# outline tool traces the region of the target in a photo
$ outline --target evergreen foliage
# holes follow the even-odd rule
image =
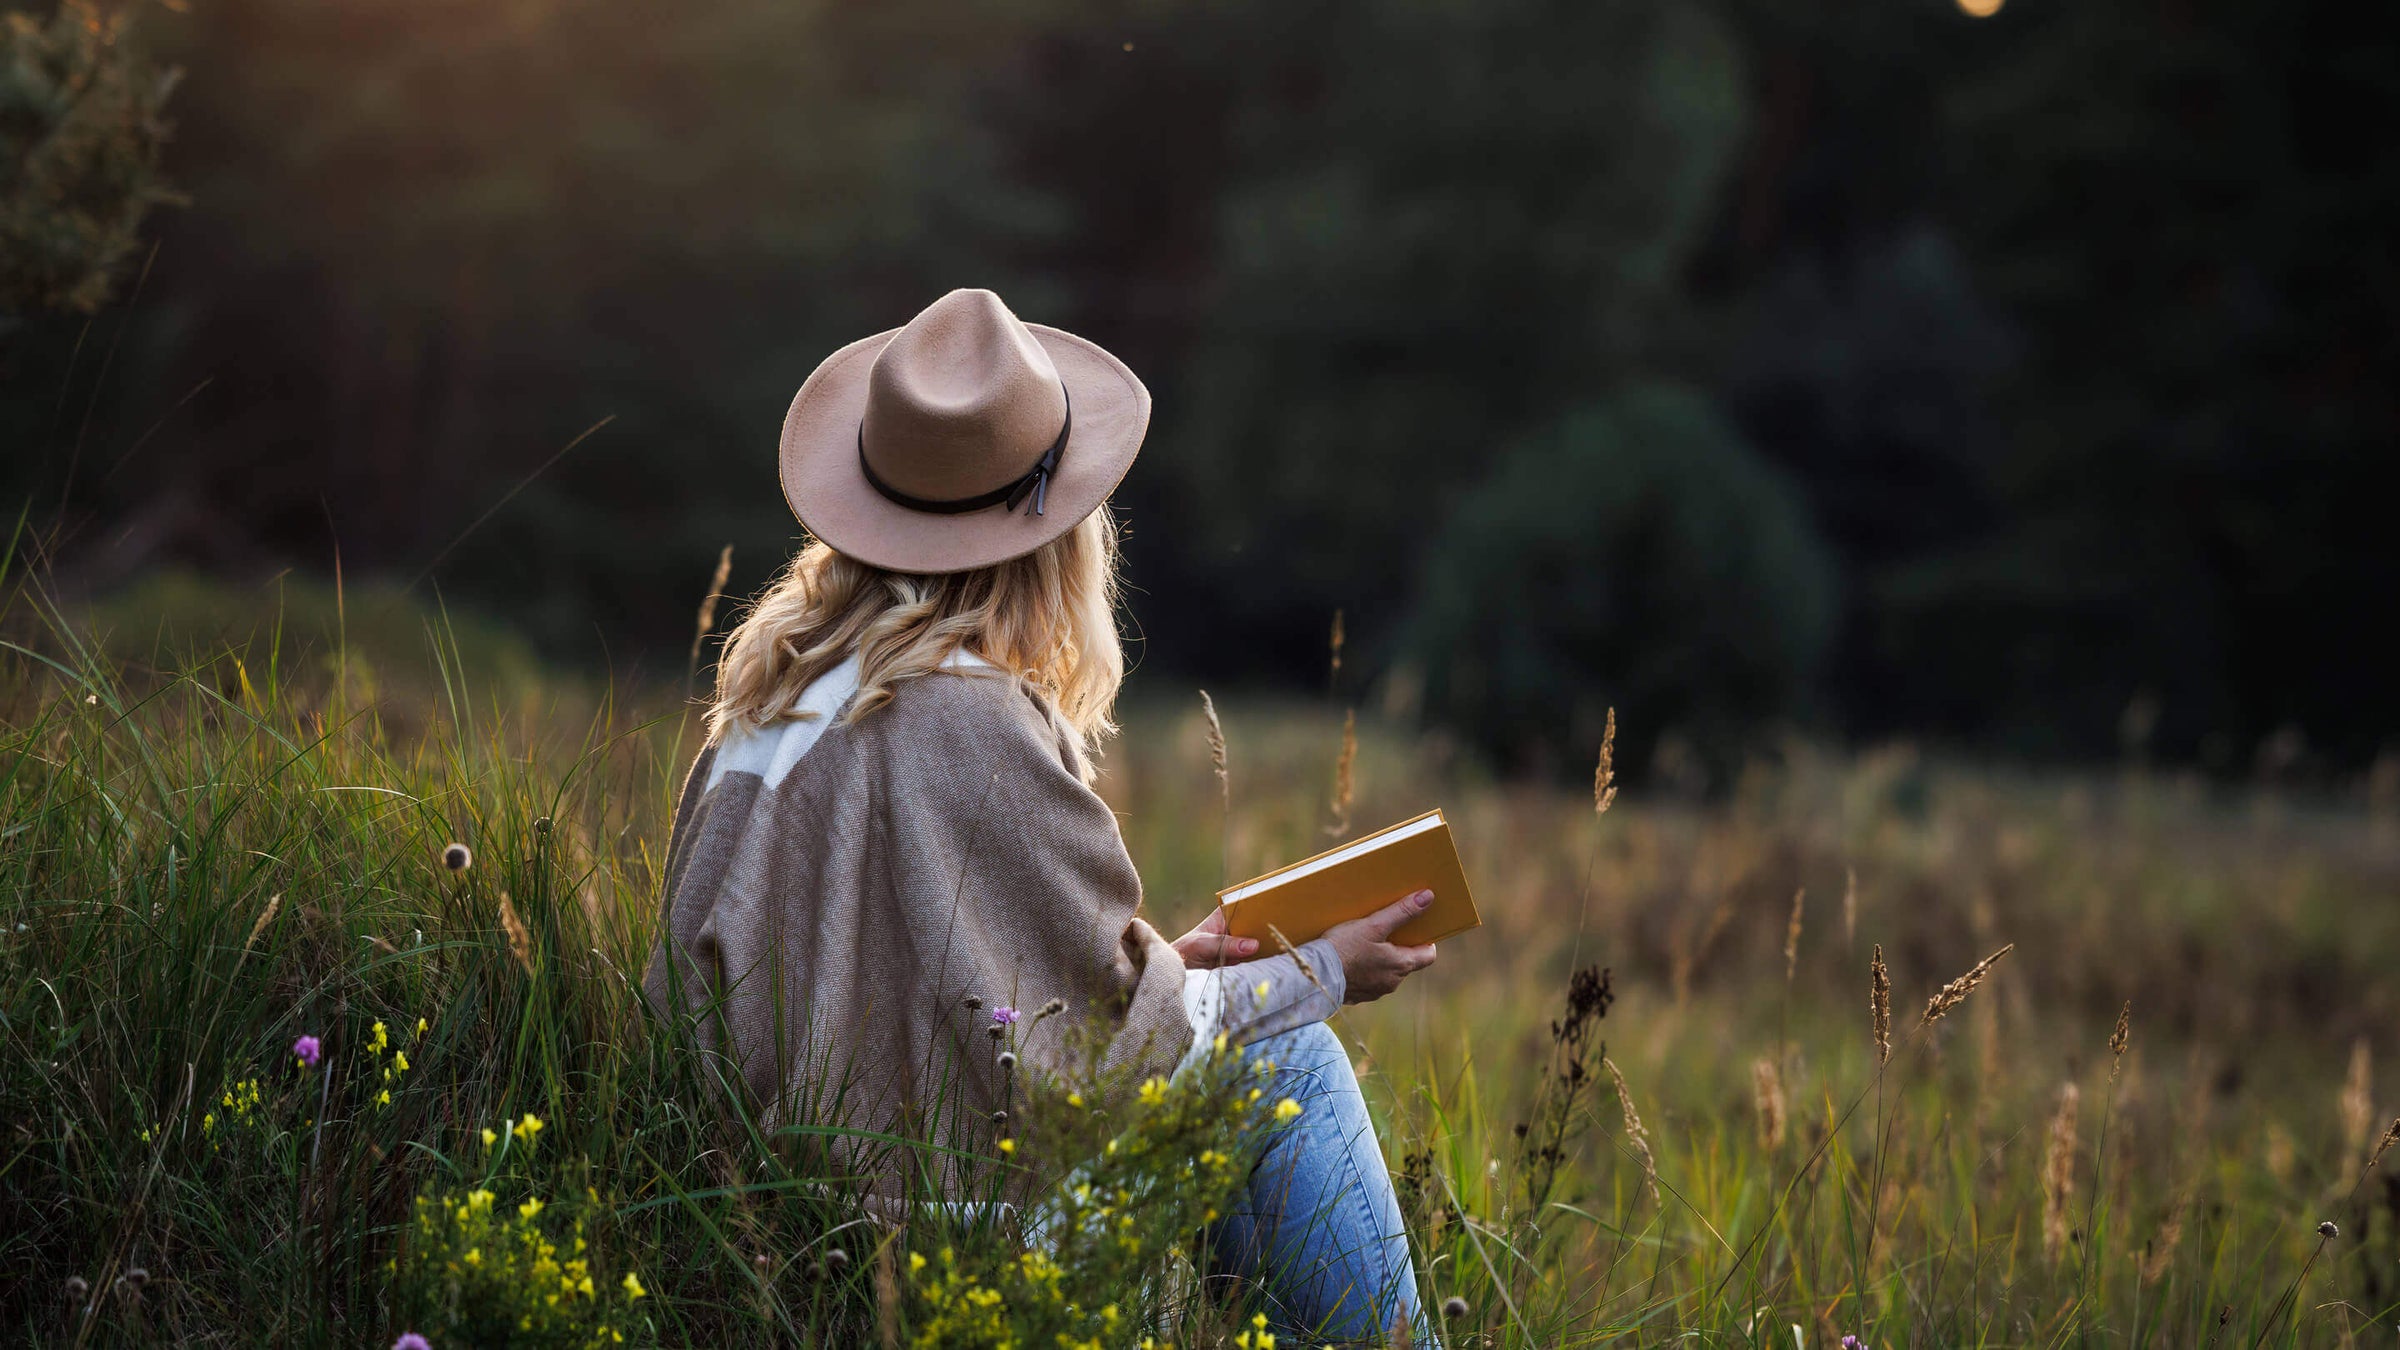
[[[1464,498],[1429,550],[1428,582],[1409,645],[1437,714],[1533,766],[1560,770],[1598,755],[1608,707],[1617,706],[1631,728],[1675,728],[1727,756],[1744,729],[1804,704],[1833,627],[1832,566],[1797,493],[1695,390],[1637,384],[1577,410],[1507,449],[1484,483]],[[1630,740],[1636,762],[1646,762],[1654,730]]]
[[[47,311],[89,315],[103,304],[141,242],[141,227],[153,207],[175,200],[159,169],[167,129],[162,114],[179,74],[158,68],[132,47],[125,15],[87,0],[64,0],[44,22],[26,11],[0,12],[0,325],[16,314]]]

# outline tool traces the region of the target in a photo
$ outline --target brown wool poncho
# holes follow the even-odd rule
[[[1179,956],[1138,913],[1143,892],[1111,811],[1086,784],[1076,735],[1022,683],[986,668],[946,670],[899,684],[890,703],[847,726],[836,717],[732,733],[699,755],[679,798],[664,880],[662,937],[644,984],[653,1007],[697,1017],[703,1044],[730,1057],[768,1123],[828,1123],[915,1135],[988,1154],[1004,1089],[996,1052],[1010,1045],[1021,1059],[1008,1103],[1023,1112],[1029,1085],[1066,1078],[1133,1080],[1170,1073],[1191,1043]],[[988,1035],[1000,1007],[1022,1010],[1003,1042]],[[953,1191],[959,1179],[939,1168],[932,1187]],[[1056,998],[1067,1011],[1036,1022],[1040,1007]]]

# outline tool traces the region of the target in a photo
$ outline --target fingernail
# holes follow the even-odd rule
[[[1259,945],[1256,939],[1240,939],[1237,944],[1237,951],[1243,954],[1248,954],[1256,951]]]
[[[1433,893],[1429,890],[1420,890],[1412,896],[1414,907],[1421,910],[1429,907],[1434,899]]]

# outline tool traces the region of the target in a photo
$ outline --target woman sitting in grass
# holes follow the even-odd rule
[[[1142,888],[1110,810],[1088,785],[1124,668],[1115,624],[1117,528],[1104,503],[1135,457],[1148,423],[1149,394],[1124,365],[1087,340],[1021,322],[989,291],[955,291],[907,324],[836,351],[800,388],[784,426],[779,463],[786,496],[813,540],[735,630],[722,661],[709,736],[679,799],[664,888],[665,936],[645,983],[655,1005],[692,1011],[770,1116],[914,1135],[944,1149],[1018,1151],[1006,1114],[1046,1078],[1126,1083],[1167,1076],[1234,1045],[1274,1066],[1264,1101],[1297,1100],[1298,1119],[1268,1132],[1241,1202],[1207,1236],[1219,1272],[1249,1279],[1286,1332],[1368,1338],[1404,1320],[1427,1341],[1397,1200],[1343,1045],[1323,1021],[1340,1003],[1380,999],[1436,955],[1387,938],[1432,898],[1422,892],[1287,953],[1264,955],[1213,918],[1169,944],[1140,915]],[[959,1197],[966,1167],[938,1149],[912,1153],[884,1194]]]

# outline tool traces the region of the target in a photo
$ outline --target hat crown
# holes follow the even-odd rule
[[[903,493],[934,500],[965,498],[998,489],[1024,476],[1058,437],[1067,415],[1066,395],[1057,368],[1045,348],[994,292],[961,288],[941,297],[893,335],[872,364],[858,448],[877,477]]]

